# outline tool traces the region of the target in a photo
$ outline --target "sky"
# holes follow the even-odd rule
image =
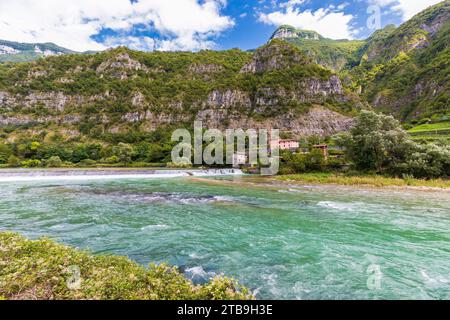
[[[0,0],[0,39],[13,41],[33,43],[50,42],[75,51],[101,50],[122,45],[138,50],[151,51],[196,51],[204,49],[223,50],[233,48],[239,48],[243,50],[253,49],[265,44],[279,25],[288,24],[301,29],[315,30],[326,37],[334,39],[362,39],[367,37],[377,29],[390,24],[399,25],[424,9],[442,0],[292,0],[251,0],[247,1],[233,0],[55,0]]]

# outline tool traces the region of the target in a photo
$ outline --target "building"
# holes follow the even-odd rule
[[[270,144],[271,151],[272,150],[278,148],[281,150],[288,150],[295,151],[300,148],[300,144],[298,141],[291,139],[279,139],[277,140],[272,140]]]

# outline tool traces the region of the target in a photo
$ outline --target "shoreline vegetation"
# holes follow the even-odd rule
[[[440,179],[433,179],[427,180],[408,178],[398,178],[386,177],[379,175],[346,175],[334,173],[306,173],[302,174],[283,175],[274,177],[274,180],[286,182],[298,182],[316,184],[328,184],[350,186],[358,186],[385,187],[425,188],[442,189],[450,189],[450,180]]]
[[[98,255],[72,248],[55,242],[46,238],[35,240],[30,240],[18,234],[10,232],[0,232],[0,299],[23,300],[198,300],[245,300],[254,299],[249,290],[238,284],[235,280],[222,276],[216,277],[204,285],[195,285],[174,267],[163,264],[159,265],[152,264],[147,268],[125,257]]]

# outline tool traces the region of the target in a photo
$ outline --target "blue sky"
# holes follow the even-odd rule
[[[378,28],[392,23],[398,25],[427,7],[441,1],[439,0],[286,0],[252,0],[246,1],[230,0],[45,0],[0,0],[0,39],[25,42],[53,42],[64,47],[79,51],[90,50],[101,50],[111,47],[122,45],[141,50],[174,50],[227,49],[237,47],[245,50],[258,47],[265,43],[280,24],[289,24],[298,28],[314,30],[329,38],[339,39],[343,38],[354,39],[365,38]]]

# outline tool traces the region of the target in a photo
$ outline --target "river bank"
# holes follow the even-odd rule
[[[283,175],[272,178],[272,180],[293,183],[304,183],[322,185],[330,184],[331,185],[356,186],[365,186],[381,188],[393,188],[416,189],[427,190],[446,191],[450,191],[450,180],[438,179],[427,180],[413,179],[408,179],[392,178],[380,176],[373,176],[369,175],[365,176],[351,176],[337,175],[333,173],[309,173],[305,174]]]

